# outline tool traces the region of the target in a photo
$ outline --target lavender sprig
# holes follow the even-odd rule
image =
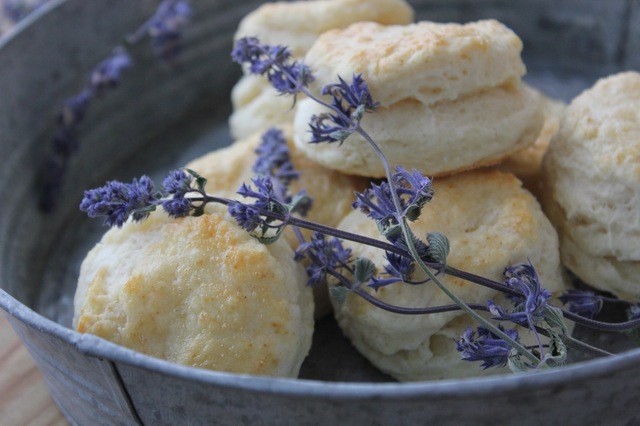
[[[103,94],[106,90],[115,88],[125,70],[131,66],[131,58],[122,47],[117,47],[108,58],[98,64],[90,73],[85,87],[77,94],[65,100],[58,118],[58,126],[54,134],[52,144],[52,151],[47,161],[47,165],[43,172],[43,182],[40,195],[39,204],[42,211],[49,212],[55,208],[67,170],[70,159],[77,151],[79,147],[78,134],[78,127],[85,117],[91,102],[94,96]]]
[[[484,370],[494,367],[504,367],[508,364],[509,359],[514,353],[512,346],[489,330],[483,327],[477,327],[477,336],[472,327],[468,327],[459,340],[456,340],[456,348],[461,354],[462,360],[467,361],[482,361],[481,365]],[[506,330],[500,326],[499,329],[510,336],[514,341],[519,341],[519,335],[516,329]]]
[[[309,278],[309,285],[316,285],[326,282],[326,277],[329,271],[339,271],[343,269],[351,270],[349,265],[351,261],[351,250],[343,246],[341,240],[337,238],[327,238],[324,234],[316,232],[312,236],[310,242],[303,243],[296,249],[295,256],[296,261],[306,258],[311,260],[310,266],[306,267]]]
[[[116,87],[121,80],[124,71],[132,66],[132,59],[123,46],[117,46],[112,54],[93,68],[84,87],[80,92],[64,101],[59,115],[58,126],[54,133],[51,152],[41,172],[41,190],[39,200],[40,211],[49,212],[55,209],[67,171],[71,157],[76,153],[79,147],[78,128],[86,115],[93,99]],[[157,8],[155,14],[127,39],[129,43],[136,43],[146,34],[150,34],[156,54],[168,62],[176,64],[181,47],[181,34],[192,13],[189,0],[165,0]]]
[[[505,286],[517,290],[522,296],[507,295],[514,304],[514,308],[510,312],[491,301],[488,302],[490,311],[496,319],[503,321],[510,321],[522,326],[531,328],[544,319],[549,302],[552,296],[550,292],[541,286],[537,273],[531,264],[519,264],[507,268],[504,273],[506,278]]]
[[[597,313],[601,310],[604,303],[603,297],[592,291],[574,289],[570,289],[561,296],[559,298],[562,303],[565,304],[570,311],[586,318],[594,318]]]
[[[281,46],[276,46],[262,45],[257,38],[253,37],[241,38],[236,42],[231,54],[232,60],[237,63],[249,65],[249,71],[253,74],[265,75],[271,84],[280,94],[285,94],[296,95],[304,90],[315,79],[307,66],[296,61],[290,63],[291,54],[287,47]]]
[[[143,176],[139,179],[135,179],[129,184],[113,181],[107,182],[105,186],[85,191],[79,208],[92,218],[104,217],[104,225],[120,227],[131,217],[133,221],[140,221],[146,219],[160,205],[169,216],[176,218],[183,217],[190,215],[197,216],[203,214],[205,203],[218,200],[207,196],[204,190],[206,180],[193,171],[176,170],[171,172],[166,176],[160,189],[156,189],[152,180],[147,176]]]
[[[128,43],[138,43],[144,36],[149,35],[151,39],[153,51],[158,57],[170,64],[176,65],[182,51],[182,34],[184,29],[189,22],[193,12],[190,2],[187,0],[164,0],[158,6],[153,16],[144,23],[141,27],[127,38]]]

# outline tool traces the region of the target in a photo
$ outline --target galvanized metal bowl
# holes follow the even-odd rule
[[[53,398],[71,422],[78,424],[338,424],[537,424],[544,420],[559,424],[630,424],[640,421],[636,402],[640,396],[640,350],[625,351],[619,357],[577,363],[560,369],[535,374],[403,384],[394,383],[368,365],[340,335],[331,319],[320,323],[312,352],[299,380],[266,378],[199,370],[155,359],[70,329],[71,303],[80,260],[105,229],[80,215],[77,208],[83,189],[102,184],[105,179],[127,179],[147,172],[159,176],[199,154],[230,142],[225,122],[229,112],[229,91],[240,72],[228,59],[232,33],[241,17],[261,2],[228,0],[193,1],[197,15],[185,36],[184,65],[176,70],[157,63],[146,45],[134,47],[135,65],[119,88],[95,103],[81,128],[82,147],[70,167],[57,210],[45,215],[37,209],[38,173],[48,153],[57,110],[62,101],[81,87],[85,73],[153,12],[156,2],[120,0],[55,0],[21,25],[16,32],[0,41],[0,181],[0,283],[0,305],[43,372]],[[640,67],[640,6],[632,0],[589,1],[585,0],[476,0],[412,0],[419,18],[441,21],[465,21],[489,17],[499,19],[514,29],[524,40],[529,82],[553,96],[569,100],[597,78],[619,70]],[[616,345],[615,339],[603,338],[605,345]]]

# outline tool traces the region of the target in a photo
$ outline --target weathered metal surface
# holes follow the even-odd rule
[[[640,396],[640,350],[627,352],[617,358],[579,364],[554,371],[531,375],[408,384],[382,383],[387,377],[375,374],[344,340],[336,340],[335,350],[323,351],[330,339],[343,339],[330,323],[320,328],[310,360],[303,369],[304,380],[269,379],[197,370],[146,357],[91,336],[82,336],[69,329],[72,297],[80,259],[104,229],[80,216],[76,207],[83,189],[111,178],[127,179],[143,173],[161,173],[205,151],[229,142],[226,124],[229,91],[239,71],[228,59],[231,37],[239,19],[260,1],[195,0],[196,17],[186,37],[185,66],[175,69],[157,64],[144,43],[134,49],[136,67],[128,73],[120,88],[94,104],[82,128],[82,148],[71,166],[60,207],[54,214],[43,215],[36,209],[37,171],[48,151],[57,105],[81,87],[85,72],[102,59],[121,38],[149,16],[156,3],[151,1],[105,0],[56,0],[13,36],[0,42],[0,185],[0,307],[10,314],[11,322],[41,368],[55,401],[74,424],[260,424],[538,424],[547,419],[556,424],[640,424],[635,402]],[[524,39],[529,81],[551,95],[569,100],[599,77],[618,70],[640,67],[640,9],[638,1],[535,0],[413,0],[420,19],[465,21],[490,17],[506,22]]]

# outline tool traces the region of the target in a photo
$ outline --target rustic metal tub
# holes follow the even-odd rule
[[[320,323],[311,356],[303,368],[302,379],[276,379],[199,370],[148,357],[90,335],[81,335],[70,329],[73,292],[81,258],[105,229],[82,216],[76,209],[83,190],[113,178],[127,179],[146,172],[158,176],[203,152],[228,143],[229,91],[240,71],[228,60],[232,34],[241,17],[261,2],[226,0],[196,0],[194,21],[185,34],[183,65],[177,69],[158,63],[144,43],[133,47],[135,66],[125,77],[120,87],[95,102],[81,129],[81,150],[72,158],[56,210],[45,214],[38,207],[42,165],[50,153],[56,113],[61,101],[80,88],[86,72],[153,12],[156,2],[120,0],[63,0],[50,2],[0,42],[0,197],[0,306],[41,369],[54,400],[73,424],[366,424],[541,424],[640,424],[640,350],[627,350],[614,358],[579,362],[563,368],[534,374],[420,383],[396,383],[377,373],[353,351],[330,320]],[[638,1],[537,0],[417,0],[412,2],[420,19],[464,21],[489,17],[499,19],[514,29],[524,40],[529,82],[552,95],[569,100],[597,78],[622,69],[640,68],[640,7]],[[608,336],[602,340],[611,346],[616,341]]]

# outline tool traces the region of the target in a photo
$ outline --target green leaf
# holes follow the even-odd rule
[[[308,211],[311,204],[313,200],[312,198],[305,194],[297,194],[292,199],[291,203],[287,204],[286,206],[289,212],[293,213],[297,213],[304,212]]]
[[[515,373],[522,373],[530,371],[530,366],[523,361],[520,354],[514,349],[510,353],[508,359],[507,365],[510,370]]]
[[[203,204],[200,205],[194,208],[192,215],[192,216],[197,217],[201,216],[204,214],[205,210],[205,205]]]
[[[408,206],[404,213],[404,217],[405,216],[407,220],[414,222],[416,220],[420,217],[422,211],[421,207],[417,204],[413,204],[409,206]]]
[[[195,171],[191,169],[187,168],[185,168],[186,171],[193,176],[196,180],[196,185],[199,191],[203,193],[206,193],[205,188],[207,181],[208,180]]]
[[[376,270],[375,264],[370,260],[366,258],[359,257],[355,260],[354,267],[354,274],[356,279],[359,284],[363,284],[369,282]]]
[[[557,307],[550,306],[546,306],[543,315],[544,319],[549,326],[553,328],[557,328],[561,330],[563,334],[568,334],[569,332],[567,327],[564,321],[564,317],[561,309]]]
[[[351,117],[354,121],[359,122],[362,118],[365,112],[365,106],[363,105],[358,105],[358,107],[352,112]]]
[[[566,361],[567,355],[567,349],[559,334],[550,330],[549,331],[551,335],[550,338],[549,349],[542,360],[540,366],[543,367],[550,367],[550,368],[564,365]]]
[[[427,233],[427,240],[429,247],[427,252],[429,257],[438,262],[446,266],[446,262],[448,255],[450,251],[450,246],[448,238],[444,234],[437,232],[432,233]]]
[[[268,237],[263,234],[262,236],[252,235],[254,237],[260,242],[266,245],[271,244],[277,241],[280,237],[284,229],[285,228],[278,228],[277,232],[273,235]]]
[[[635,329],[628,330],[623,333],[637,346],[640,346],[640,328],[633,328]]]
[[[345,303],[344,302],[349,291],[350,290],[345,287],[340,285],[335,285],[337,286],[331,286],[329,289],[330,296],[333,300],[339,304]]]
[[[400,225],[396,224],[386,227],[382,224],[380,222],[376,222],[378,226],[379,231],[383,236],[389,240],[395,240],[399,238],[402,233],[402,229]]]

